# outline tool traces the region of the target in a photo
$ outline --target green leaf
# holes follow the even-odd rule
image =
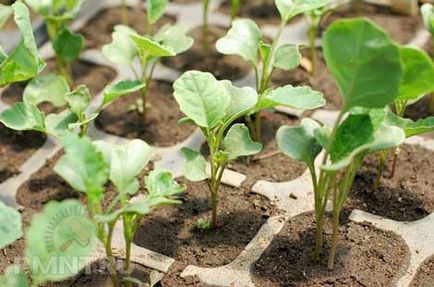
[[[141,36],[136,34],[129,34],[129,37],[134,44],[135,44],[137,49],[140,56],[141,57],[160,57],[173,56],[174,54],[168,49],[152,39],[149,38],[145,36]]]
[[[148,23],[153,24],[159,20],[164,14],[166,10],[168,2],[170,1],[166,0],[147,0],[146,3]]]
[[[297,109],[315,109],[320,107],[324,105],[325,101],[321,93],[313,90],[309,86],[295,87],[288,85],[287,86],[281,87],[266,93],[261,97],[258,103],[257,109],[263,109],[270,108],[278,106],[284,106]]]
[[[135,31],[127,26],[119,25],[114,27],[114,31],[112,34],[112,42],[103,46],[102,51],[103,55],[110,61],[114,63],[121,64],[132,64],[134,60],[138,53],[136,46],[130,39],[129,35],[133,34],[137,34]]]
[[[185,159],[186,159],[186,163],[183,170],[183,173],[186,178],[191,181],[201,181],[205,179],[210,178],[209,177],[206,171],[206,161],[204,157],[198,152],[194,150],[187,148],[182,148],[182,153]]]
[[[225,112],[230,103],[230,95],[224,82],[217,81],[212,74],[196,71],[190,71],[186,72],[174,82],[174,96],[183,113],[194,121],[198,126],[210,129],[214,128],[225,116]]]
[[[256,106],[258,99],[257,91],[250,87],[246,87],[240,88],[233,86],[231,82],[226,80],[221,82],[226,86],[228,92],[230,96],[230,102],[226,110],[226,118],[229,118],[235,115],[239,115],[250,110]]]
[[[262,37],[260,30],[256,23],[249,19],[237,19],[232,22],[232,26],[228,32],[227,35],[217,41],[216,44],[217,51],[223,54],[232,55],[237,55],[241,56],[244,60],[249,61],[252,65],[257,66],[258,48],[260,41]]]
[[[84,113],[85,111],[89,105],[91,100],[91,97],[89,89],[84,85],[80,85],[73,91],[67,94],[65,98],[68,104],[71,111],[76,114],[80,121],[84,119]]]
[[[318,142],[314,134],[315,132],[321,126],[315,121],[307,118],[302,120],[300,126],[293,127],[289,126],[283,126],[279,128],[276,134],[276,141],[278,146],[283,153],[293,159],[296,160],[305,162],[308,166],[313,166],[315,159],[322,150],[322,146]]]
[[[133,194],[137,193],[139,186],[138,180],[136,178],[149,162],[152,154],[152,149],[147,143],[136,138],[127,144],[119,145],[111,144],[104,141],[98,141],[94,143],[97,148],[104,156],[110,167],[110,174],[109,178],[117,188],[118,193],[123,194]]]
[[[0,120],[3,124],[9,128],[16,130],[28,130],[45,131],[45,116],[36,106],[27,104],[22,102],[17,102],[10,108],[4,111],[0,115]]]
[[[52,103],[56,107],[61,107],[67,104],[65,98],[66,94],[70,92],[69,86],[67,82],[64,77],[54,74],[49,74],[47,75],[41,75],[36,77],[32,79],[26,87],[23,93],[23,101],[28,104],[33,105],[37,105],[43,102],[48,102]]]
[[[0,226],[0,249],[5,247],[21,237],[22,233],[21,214],[14,208],[8,206],[0,200],[0,219],[1,217]]]
[[[110,85],[105,88],[103,92],[103,104],[104,106],[108,105],[124,95],[128,95],[141,89],[145,87],[145,84],[140,81],[122,81],[115,84]]]
[[[186,190],[186,186],[179,184],[172,178],[172,174],[168,171],[164,170],[153,170],[145,179],[145,185],[148,193],[150,197],[170,197],[183,192]]]
[[[81,203],[77,200],[66,200],[62,202],[52,201],[46,204],[42,212],[33,216],[28,230],[26,234],[26,247],[25,254],[27,262],[32,271],[33,284],[39,284],[49,281],[61,281],[70,277],[78,273],[87,263],[83,258],[92,254],[96,246],[96,233],[94,225],[86,216],[85,210]]]
[[[60,139],[65,149],[65,154],[59,160],[54,167],[54,171],[58,174],[76,190],[85,193],[91,200],[100,200],[105,189],[105,185],[109,177],[109,165],[106,161],[102,153],[94,146],[89,138],[85,137],[80,138],[79,136],[72,133],[67,133]]]
[[[12,265],[7,268],[3,276],[0,276],[0,286],[5,287],[30,287],[30,286],[25,275],[19,266],[15,265]]]
[[[223,141],[223,145],[224,149],[227,153],[228,157],[228,160],[232,160],[237,158],[241,156],[246,156],[253,155],[259,153],[262,149],[262,144],[257,142],[252,141],[249,133],[249,129],[243,124],[235,124],[230,128],[225,137]]]
[[[285,70],[290,70],[295,68],[299,66],[301,61],[302,56],[301,55],[299,51],[299,45],[294,45],[287,44],[280,46],[276,51],[275,58],[273,66],[280,69]]]
[[[434,34],[434,7],[433,5],[429,3],[424,3],[421,8],[421,12],[424,24],[427,30],[432,34]]]
[[[434,66],[432,61],[426,53],[418,49],[406,47],[401,47],[400,50],[404,67],[404,72],[402,81],[399,90],[398,100],[414,100],[427,93],[434,91]]]
[[[9,18],[13,13],[13,9],[9,6],[8,5],[0,4],[0,28],[2,28],[7,22]]]
[[[308,11],[317,9],[326,5],[330,3],[330,0],[276,0],[275,2],[278,10],[281,16],[283,22],[287,22],[295,16],[304,13]]]
[[[167,24],[160,29],[158,33],[154,36],[154,40],[158,42],[173,55],[176,55],[184,52],[191,48],[193,44],[194,40],[187,35],[188,29],[183,25],[177,24],[179,25],[171,25]]]
[[[52,44],[55,51],[58,56],[65,61],[73,61],[77,59],[82,51],[84,47],[84,37],[80,34],[71,32],[68,28],[66,28],[57,35]]]
[[[80,10],[82,4],[85,0],[43,0],[45,1],[37,0],[24,0],[28,5],[39,14],[47,21],[55,23],[57,27],[61,27],[71,21],[77,14]]]
[[[434,131],[434,117],[430,117],[422,119],[415,121],[408,119],[400,117],[389,111],[386,116],[386,123],[390,125],[399,127],[403,129],[405,133],[407,138],[418,135]]]
[[[355,106],[371,108],[382,108],[394,101],[398,95],[399,85],[402,79],[402,69],[399,48],[391,42],[387,35],[371,22],[365,19],[359,18],[358,19],[337,21],[330,25],[323,37],[324,50],[324,54],[328,67],[339,86],[343,95],[344,106],[347,110]]]
[[[21,2],[17,2],[12,5],[14,12],[14,19],[22,35],[22,39],[16,48],[11,53],[9,56],[5,57],[4,52],[1,58],[3,59],[0,65],[0,87],[8,84],[27,80],[36,76],[45,65],[43,61],[39,57],[37,48],[33,34],[33,29],[30,18],[28,8]]]
[[[46,116],[45,121],[46,131],[49,133],[56,135],[60,137],[61,136],[65,133],[71,131],[71,130],[70,126],[78,121],[78,117],[75,114],[68,110],[65,110],[57,114],[50,114]]]

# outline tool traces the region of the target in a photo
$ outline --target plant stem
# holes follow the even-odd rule
[[[55,53],[55,57],[56,67],[57,73],[63,76],[67,82],[69,86],[73,86],[72,73],[72,68],[70,64],[69,63],[65,63],[57,53]],[[55,24],[47,22],[47,30],[50,42],[53,44],[60,30]]]
[[[202,34],[202,38],[203,52],[206,56],[209,52],[208,33],[208,12],[209,8],[210,0],[203,0],[203,19]]]
[[[429,113],[432,114],[434,113],[434,94],[433,92],[430,96],[429,105]]]
[[[331,247],[329,256],[328,261],[328,268],[331,272],[334,268],[334,263],[336,252],[338,237],[339,220],[340,212],[338,211],[334,211],[333,216],[333,227],[332,236]]]
[[[380,151],[379,158],[379,165],[377,171],[377,176],[373,185],[373,189],[376,190],[379,188],[384,170],[385,166],[385,162],[388,157],[389,153],[387,150],[382,150],[384,151]]]
[[[311,75],[314,76],[316,71],[317,61],[317,54],[316,43],[317,31],[317,27],[314,25],[310,25],[308,31],[309,38],[310,52],[312,68],[310,72]]]
[[[121,5],[121,21],[123,25],[128,25],[128,8],[126,2],[126,0],[122,0]]]
[[[109,225],[109,229],[107,239],[105,243],[105,248],[107,257],[109,261],[111,269],[111,276],[114,287],[118,287],[122,286],[120,285],[118,276],[117,271],[115,259],[114,259],[111,245],[114,228],[114,223],[110,223]]]
[[[398,158],[398,156],[400,152],[400,148],[398,147],[396,147],[394,153],[393,161],[392,166],[392,168],[390,178],[393,178],[395,173],[397,160]]]

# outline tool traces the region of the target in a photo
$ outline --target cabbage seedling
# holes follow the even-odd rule
[[[39,57],[36,43],[34,38],[32,25],[28,8],[22,2],[16,2],[11,7],[7,6],[1,6],[2,16],[1,23],[4,24],[10,15],[14,14],[14,19],[18,27],[21,32],[22,38],[15,49],[8,54],[0,48],[0,86],[2,87],[11,84],[11,83],[24,81],[34,77],[44,68],[45,64]]]
[[[108,258],[111,264],[112,283],[117,287],[121,286],[113,255],[112,238],[119,220],[123,225],[125,244],[125,253],[124,270],[126,272],[125,283],[128,287],[131,281],[130,260],[132,242],[142,218],[150,213],[157,207],[180,203],[172,198],[185,190],[185,186],[177,184],[173,179],[170,172],[163,170],[153,170],[143,179],[146,189],[146,193],[139,196],[139,175],[149,162],[152,154],[151,147],[141,140],[134,140],[127,144],[121,145],[114,145],[101,141],[93,143],[86,137],[81,138],[74,134],[70,133],[63,136],[61,140],[65,150],[65,155],[59,159],[54,169],[56,173],[66,180],[76,191],[83,193],[86,197],[89,209],[89,214],[97,229],[96,233],[99,240],[104,246]],[[116,190],[115,197],[108,199],[105,194],[108,180],[112,183]],[[107,207],[103,207],[103,200],[108,201]]]
[[[316,222],[317,226],[316,237],[315,258],[319,259],[323,243],[323,219],[328,198],[331,196],[333,204],[333,231],[328,263],[328,268],[333,270],[338,237],[338,230],[340,213],[353,183],[356,174],[364,157],[368,154],[397,146],[405,140],[405,134],[402,128],[389,125],[386,119],[385,107],[394,102],[398,94],[403,74],[399,48],[389,40],[386,34],[369,21],[364,19],[336,21],[328,28],[324,35],[323,46],[326,62],[340,89],[343,101],[343,106],[332,129],[327,128],[310,119],[304,119],[299,127],[284,126],[279,129],[276,136],[277,143],[283,153],[296,160],[302,161],[306,163],[311,174],[314,192]],[[314,162],[322,150],[323,155],[319,171],[316,170]]]
[[[126,26],[119,25],[114,28],[112,36],[113,40],[110,44],[105,45],[102,50],[103,53],[107,59],[114,63],[128,65],[131,69],[135,76],[136,80],[142,82],[144,86],[141,90],[141,104],[138,105],[138,109],[142,114],[143,124],[146,123],[147,96],[155,68],[160,58],[175,56],[189,49],[193,43],[193,38],[186,36],[187,29],[180,25],[164,25],[153,37],[147,36],[141,36],[134,30]],[[135,60],[139,61],[141,70],[139,74],[134,65]]]
[[[199,181],[207,179],[211,198],[211,206],[212,210],[211,227],[216,229],[219,197],[218,193],[224,171],[230,161],[242,156],[249,156],[260,152],[263,146],[259,143],[252,141],[248,128],[243,124],[233,124],[237,119],[264,109],[272,108],[279,105],[299,109],[313,109],[323,106],[325,102],[320,92],[313,91],[310,87],[298,87],[286,86],[260,94],[250,87],[239,88],[235,87],[228,80],[218,81],[212,74],[196,71],[190,71],[183,74],[174,84],[174,96],[181,110],[186,116],[180,122],[192,122],[200,128],[208,144],[210,156],[210,167],[208,173],[206,159],[197,151],[185,148],[181,151],[186,159],[184,174],[187,179],[193,181]]]
[[[81,35],[73,32],[68,28],[68,24],[75,18],[79,11],[84,0],[71,0],[73,1],[51,0],[44,1],[38,0],[24,0],[27,4],[43,18],[47,28],[48,36],[51,42],[56,58],[56,64],[57,72],[64,77],[71,86],[73,82],[72,71],[72,62],[76,60],[84,47],[84,37]]]
[[[263,42],[261,32],[257,24],[249,19],[237,19],[232,22],[232,26],[226,35],[217,41],[216,45],[217,51],[223,54],[241,56],[244,60],[249,62],[255,71],[256,85],[256,90],[258,94],[263,94],[269,89],[271,78],[275,69],[290,70],[295,68],[300,64],[301,56],[298,49],[298,45],[294,45],[286,44],[278,46],[283,31],[289,21],[298,15],[324,6],[329,3],[329,0],[298,1],[280,0],[276,0],[276,5],[281,17],[281,23],[278,31],[271,45]],[[249,128],[255,140],[260,140],[261,119],[259,115],[254,115],[254,122],[248,118]]]
[[[78,86],[75,90],[71,91],[65,79],[61,76],[53,74],[35,77],[26,87],[23,94],[23,102],[18,102],[8,109],[4,110],[0,115],[0,122],[11,129],[20,131],[31,130],[42,132],[58,137],[66,131],[78,128],[81,137],[85,135],[91,122],[97,117],[103,109],[120,97],[136,91],[142,88],[143,84],[137,81],[122,81],[116,84],[110,85],[104,89],[101,103],[96,107],[91,104],[91,97],[90,92],[86,86],[82,85]],[[48,102],[57,108],[65,107],[66,109],[59,113],[53,113],[46,115],[40,110],[37,105],[43,102]]]

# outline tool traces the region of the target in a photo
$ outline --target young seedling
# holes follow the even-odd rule
[[[0,286],[17,287],[37,287],[46,282],[56,282],[65,280],[78,273],[87,263],[85,259],[94,252],[96,245],[96,234],[93,222],[89,220],[82,204],[77,200],[66,200],[61,202],[51,201],[44,208],[42,212],[33,216],[25,236],[25,257],[27,265],[30,269],[29,278],[18,265],[10,266],[0,278]],[[4,223],[1,229],[2,244],[6,240],[10,243],[22,236],[21,231],[21,216],[17,211],[6,206],[0,202],[0,212]]]
[[[151,37],[152,33],[153,25],[165,14],[169,0],[146,0],[146,6],[147,14],[146,21],[147,19],[146,28],[146,35]]]
[[[43,18],[47,28],[48,35],[55,53],[57,72],[65,78],[71,87],[73,83],[72,68],[72,64],[79,56],[84,47],[84,37],[81,35],[73,32],[68,28],[68,24],[75,18],[79,11],[84,0],[74,0],[70,1],[50,0],[45,1],[37,0],[24,0],[28,5]]]
[[[426,95],[434,91],[434,64],[426,53],[418,49],[407,47],[400,47],[401,59],[404,71],[403,79],[400,85],[398,95],[394,102],[396,115],[390,113],[389,117],[392,125],[394,122],[407,123],[403,126],[399,124],[403,129],[409,123],[412,128],[419,127],[425,127],[418,132],[414,131],[409,136],[419,135],[433,130],[434,117],[425,118],[414,122],[410,120],[403,119],[407,106],[416,102]],[[379,162],[377,178],[374,183],[374,190],[379,187],[387,158],[389,157],[390,151],[386,150],[379,153]],[[394,154],[390,178],[394,176],[396,164],[399,152],[399,147],[396,147]]]
[[[73,130],[78,128],[80,136],[84,136],[87,132],[91,122],[96,119],[102,110],[120,97],[139,90],[144,86],[140,81],[124,81],[108,86],[104,89],[101,103],[95,107],[91,104],[91,96],[87,87],[83,85],[78,86],[74,91],[71,91],[65,79],[61,76],[53,74],[35,77],[26,87],[23,94],[23,102],[18,102],[8,109],[4,110],[0,115],[0,122],[10,129],[22,131],[27,130],[32,130],[42,132],[59,138],[64,132]],[[47,115],[40,111],[37,105],[43,102],[49,102],[55,107],[65,107],[64,111],[57,113],[51,113]]]
[[[329,0],[298,1],[280,0],[276,0],[276,5],[281,17],[281,23],[278,31],[271,44],[267,44],[262,40],[262,36],[258,25],[250,19],[239,19],[232,22],[232,26],[226,36],[218,40],[216,44],[217,51],[223,54],[241,56],[244,60],[249,62],[255,71],[256,85],[256,90],[258,94],[264,94],[270,87],[270,82],[275,69],[290,70],[295,68],[300,64],[301,56],[298,49],[298,45],[294,45],[286,44],[279,46],[280,39],[284,29],[289,21],[298,15],[324,6],[328,4]],[[255,140],[260,140],[261,136],[260,132],[261,128],[261,116],[257,114],[247,120],[252,136]]]
[[[192,122],[200,128],[207,142],[209,149],[209,173],[207,169],[207,163],[204,156],[197,151],[185,148],[181,151],[187,160],[184,170],[184,174],[187,179],[193,181],[199,181],[207,179],[210,193],[212,214],[211,221],[211,227],[216,229],[219,195],[219,189],[226,166],[231,161],[239,157],[252,155],[261,151],[262,144],[252,141],[247,127],[243,124],[232,124],[238,119],[261,110],[275,107],[279,105],[299,109],[313,109],[323,106],[325,102],[321,94],[312,90],[308,87],[298,87],[286,86],[260,94],[250,87],[240,88],[234,87],[228,80],[218,81],[212,74],[196,71],[190,71],[183,74],[174,84],[174,96],[181,110],[186,116],[181,122]]]
[[[10,15],[14,14],[14,19],[20,31],[21,31],[22,39],[14,50],[7,54],[0,48],[0,88],[15,82],[25,81],[34,77],[44,68],[45,64],[39,57],[36,43],[34,38],[32,25],[28,8],[22,2],[16,2],[11,7],[7,6],[2,6],[2,13],[1,22],[3,23],[8,19]]]
[[[427,4],[423,4],[421,8],[421,12],[424,24],[426,29],[430,32],[431,36],[431,40],[433,44],[433,50],[434,48],[434,6],[429,3],[425,3]],[[432,115],[434,112],[434,94],[432,94],[430,99],[429,106],[429,110]],[[433,58],[434,56],[434,50],[433,52]]]
[[[202,0],[202,8],[203,6],[202,13],[202,18],[203,16],[202,23],[202,46],[204,54],[207,54],[209,50],[208,35],[209,26],[208,19],[209,10],[210,2],[212,0]]]
[[[113,40],[112,43],[105,45],[102,50],[106,58],[114,63],[128,65],[134,73],[136,80],[141,82],[144,86],[141,90],[141,102],[137,106],[138,111],[142,113],[143,124],[146,123],[147,97],[155,68],[161,57],[171,57],[184,52],[190,48],[194,40],[186,35],[187,29],[180,25],[164,25],[153,37],[147,36],[141,36],[132,29],[126,26],[118,25],[114,29],[112,36]],[[135,67],[135,60],[139,61],[141,70],[140,74]]]
[[[341,91],[343,102],[343,106],[331,130],[310,119],[304,119],[299,127],[284,126],[279,129],[276,136],[277,143],[283,153],[296,160],[304,161],[307,165],[311,174],[314,192],[315,212],[317,228],[316,235],[315,258],[319,260],[323,244],[323,222],[326,205],[330,195],[333,203],[333,231],[328,263],[328,268],[333,270],[338,237],[338,230],[340,213],[353,183],[356,174],[364,157],[368,154],[397,146],[405,140],[405,133],[401,128],[387,124],[385,107],[392,103],[398,95],[399,89],[403,74],[399,48],[391,42],[387,35],[369,21],[364,19],[336,21],[328,28],[324,35],[323,46],[326,62]],[[323,157],[319,164],[319,171],[315,167],[314,162],[322,150]]]
[[[150,160],[152,153],[150,146],[140,140],[134,140],[127,144],[121,145],[114,145],[101,141],[93,143],[86,137],[81,138],[74,134],[69,133],[63,136],[62,140],[65,150],[65,154],[57,163],[54,169],[56,173],[65,179],[73,188],[86,196],[90,215],[97,228],[97,236],[100,242],[104,245],[111,267],[112,280],[115,287],[121,286],[118,271],[115,264],[112,245],[112,238],[119,220],[123,226],[123,234],[125,242],[124,281],[126,286],[130,286],[131,280],[130,260],[132,242],[142,218],[150,213],[154,209],[161,206],[180,203],[172,197],[185,191],[185,186],[177,184],[173,179],[170,172],[163,170],[153,170],[144,179],[146,194],[139,195],[139,176]],[[116,190],[116,195],[112,198],[108,199],[105,194],[108,180],[112,183]],[[109,200],[108,206],[104,208],[102,202]]]

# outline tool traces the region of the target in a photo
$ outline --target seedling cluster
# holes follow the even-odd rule
[[[197,228],[214,234],[220,228],[219,219],[220,190],[227,168],[241,157],[246,157],[247,167],[257,164],[251,157],[261,152],[265,143],[261,135],[262,111],[283,107],[304,111],[309,114],[327,104],[323,94],[308,85],[273,85],[273,77],[275,70],[307,72],[300,65],[303,60],[310,62],[309,77],[317,77],[317,63],[322,59],[317,53],[320,36],[324,60],[339,89],[342,105],[332,125],[304,116],[297,125],[281,125],[274,138],[281,153],[307,166],[312,182],[316,223],[316,239],[313,257],[321,262],[324,248],[324,223],[330,214],[333,222],[327,268],[333,271],[338,243],[341,214],[359,171],[368,155],[376,154],[378,158],[378,175],[371,189],[376,191],[381,184],[389,158],[393,159],[390,169],[393,178],[400,147],[407,138],[434,131],[434,116],[413,120],[405,117],[409,106],[434,92],[434,64],[427,52],[396,43],[376,24],[364,18],[338,20],[328,26],[322,34],[320,27],[325,17],[339,8],[327,0],[275,0],[276,13],[280,18],[279,28],[271,40],[264,36],[259,25],[250,19],[236,16],[245,1],[231,0],[231,24],[226,34],[215,42],[217,52],[226,55],[235,55],[250,64],[254,75],[254,85],[241,87],[228,80],[219,80],[211,73],[194,70],[181,72],[173,84],[173,97],[184,117],[179,119],[179,125],[194,125],[202,134],[206,148],[202,150],[184,147],[180,150],[185,160],[182,174],[188,182],[205,181],[209,190],[210,216],[198,219]],[[62,281],[75,276],[85,267],[86,261],[73,261],[78,257],[90,256],[99,248],[103,248],[108,259],[112,284],[116,287],[145,284],[132,275],[131,260],[132,245],[142,223],[159,207],[183,205],[189,184],[179,184],[170,171],[153,167],[155,151],[144,139],[133,139],[123,144],[113,144],[103,140],[92,140],[90,130],[91,125],[109,105],[116,105],[116,101],[137,92],[141,96],[135,107],[142,115],[141,126],[151,125],[147,118],[147,111],[155,108],[148,103],[150,87],[161,59],[167,57],[179,57],[192,47],[194,39],[189,36],[187,28],[180,24],[155,25],[167,11],[169,0],[146,0],[145,34],[140,34],[130,26],[127,1],[120,1],[122,23],[115,26],[111,36],[112,40],[101,48],[101,55],[113,64],[128,69],[133,77],[108,84],[99,95],[92,95],[87,86],[75,83],[73,67],[84,48],[84,36],[68,27],[76,18],[85,0],[16,1],[12,6],[0,5],[0,22],[2,26],[13,18],[21,34],[21,40],[12,51],[0,51],[0,86],[5,90],[17,83],[25,83],[21,99],[0,113],[0,122],[9,129],[21,132],[34,131],[46,134],[61,145],[64,153],[56,162],[53,172],[60,177],[76,192],[79,199],[53,200],[45,204],[42,210],[32,217],[29,226],[23,226],[20,212],[0,201],[0,249],[9,246],[24,236],[26,266],[10,266],[0,278],[0,286],[42,286],[46,283]],[[57,69],[50,73],[39,54],[34,35],[29,8],[44,21]],[[286,43],[284,35],[285,28],[301,14],[307,22],[309,60],[303,59],[304,43]],[[122,232],[125,253],[121,270],[117,266],[112,242],[116,232]],[[429,33],[434,34],[434,6],[425,3],[420,10]],[[211,0],[203,0],[203,50],[208,51],[208,17]],[[67,272],[60,272],[52,266],[53,259],[60,259],[70,267]],[[429,110],[434,110],[434,99],[432,95]],[[51,107],[49,113],[42,106],[43,102]],[[359,10],[362,1],[354,1]]]

